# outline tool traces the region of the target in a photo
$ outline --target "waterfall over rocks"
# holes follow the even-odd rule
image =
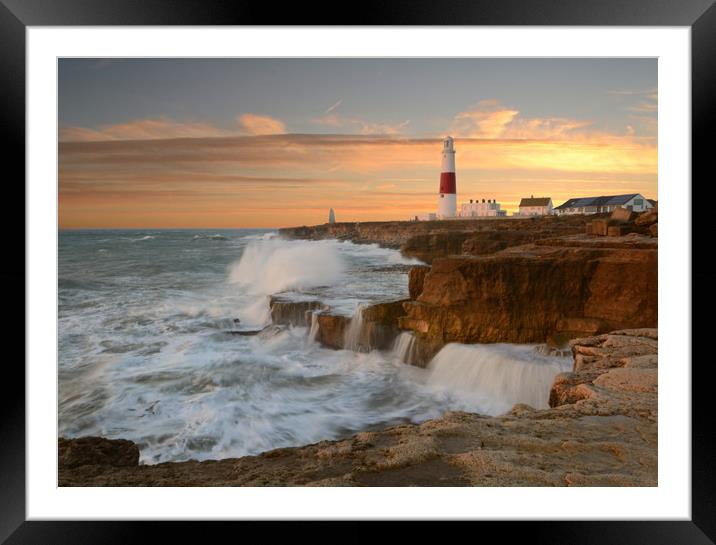
[[[447,392],[465,401],[466,406],[479,408],[479,412],[491,415],[503,414],[508,411],[517,403],[527,404],[537,409],[548,409],[550,387],[557,373],[571,370],[572,359],[546,356],[535,351],[533,345],[487,344],[476,344],[468,345],[451,343],[442,348],[429,364],[427,383],[430,387]]]
[[[310,327],[308,337],[309,342],[316,342],[319,330],[318,311],[312,311],[311,314]]]
[[[398,361],[408,364],[412,364],[415,356],[416,340],[414,334],[407,332],[402,332],[397,337],[393,345],[393,354]]]
[[[363,314],[364,305],[359,304],[350,320],[348,327],[345,332],[344,341],[344,347],[346,350],[359,351],[368,351],[369,347],[364,346],[362,342],[362,336],[364,323]]]

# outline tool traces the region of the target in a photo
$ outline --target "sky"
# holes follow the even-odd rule
[[[332,206],[338,221],[404,220],[436,209],[442,137],[455,137],[458,205],[471,199],[496,199],[511,213],[525,196],[551,196],[555,206],[572,197],[638,193],[657,200],[657,59],[310,58],[282,59],[60,59],[58,60],[59,184],[59,228],[218,228],[277,227],[325,223]]]

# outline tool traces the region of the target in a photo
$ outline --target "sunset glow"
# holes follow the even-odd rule
[[[218,97],[212,107],[225,110],[226,116],[207,111],[203,102],[175,97],[147,98],[140,92],[114,112],[102,102],[102,86],[84,88],[85,104],[94,104],[95,117],[85,113],[73,88],[87,78],[109,78],[113,65],[93,68],[94,59],[60,66],[59,218],[60,228],[171,227],[272,227],[324,223],[332,206],[339,221],[398,220],[434,209],[440,169],[440,139],[450,133],[455,139],[459,203],[472,198],[496,198],[508,212],[516,210],[520,198],[532,195],[551,196],[556,205],[575,196],[638,193],[657,200],[656,77],[655,60],[645,78],[620,69],[595,92],[607,106],[596,113],[593,98],[585,99],[584,116],[578,116],[579,102],[570,88],[564,91],[576,104],[563,108],[551,96],[549,109],[525,89],[523,105],[511,96],[482,97],[477,84],[473,100],[451,97],[446,107],[442,98],[414,98],[415,106],[396,112],[385,111],[385,102],[400,101],[400,96],[376,93],[370,100],[350,95],[339,81],[333,90],[322,89],[311,108],[307,97],[295,98],[295,73],[286,74],[286,89],[267,88],[270,98],[237,93],[233,105]],[[141,72],[147,68],[125,60],[118,69]],[[271,100],[275,111],[266,111]],[[307,63],[308,59],[284,62]],[[599,70],[609,71],[608,63]]]

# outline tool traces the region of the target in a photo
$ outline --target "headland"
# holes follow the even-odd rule
[[[427,422],[358,433],[347,439],[268,451],[256,456],[209,461],[172,462],[139,466],[139,451],[133,442],[92,437],[59,440],[59,485],[64,486],[463,486],[657,486],[657,384],[658,346],[657,319],[658,209],[639,214],[408,222],[336,223],[279,230],[282,237],[314,240],[332,238],[395,248],[426,263],[409,270],[409,298],[365,307],[352,318],[334,312],[320,301],[287,301],[278,295],[270,300],[273,326],[297,325],[310,327],[311,338],[327,347],[365,351],[388,348],[405,339],[401,353],[405,364],[424,366],[448,343],[535,343],[548,353],[565,353],[572,361],[572,371],[558,374],[549,389],[549,409],[538,409],[520,403],[499,417],[453,411]]]

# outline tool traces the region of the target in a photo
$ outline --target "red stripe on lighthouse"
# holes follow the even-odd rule
[[[454,172],[443,172],[440,176],[440,193],[445,194],[456,194],[456,177]]]

